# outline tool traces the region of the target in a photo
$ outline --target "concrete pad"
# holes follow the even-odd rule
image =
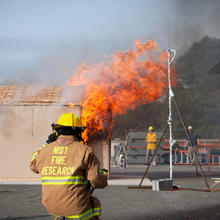
[[[31,180],[26,181],[22,180],[21,182],[21,180],[17,181],[19,180],[15,181],[17,180],[12,181],[8,181],[4,180],[6,181],[0,181],[0,185],[41,185],[41,181],[29,181]]]
[[[159,191],[161,192],[145,189],[129,189],[125,186],[109,186],[104,189],[97,189],[92,194],[100,199],[102,206],[102,213],[101,218],[105,220],[112,220],[116,219],[121,220],[169,220],[187,220],[191,219],[198,220],[220,220],[220,199],[219,201],[220,192],[212,192],[184,191],[186,190],[178,191]],[[41,185],[0,185],[0,220],[51,220],[53,219],[41,203]],[[195,179],[191,182],[195,183]]]
[[[108,180],[108,185],[111,186],[136,186],[134,185],[138,186],[140,183],[141,179],[137,178],[135,179],[124,179]],[[2,185],[41,185],[41,181],[39,180],[1,180],[0,183]],[[142,184],[142,186],[151,186],[152,184],[150,180],[146,178],[145,178]]]
[[[125,186],[139,186],[139,185],[141,181],[141,179],[139,178],[135,178],[137,179],[122,179],[112,180],[108,180],[108,185],[111,186],[118,186],[116,185],[120,186],[118,185]],[[145,178],[142,184],[142,186],[152,186],[152,182],[149,179]]]
[[[197,219],[220,220],[220,191],[212,192],[208,192],[193,190],[155,191],[145,188],[140,189],[132,188],[128,189],[128,186],[138,186],[147,167],[132,167],[128,169],[123,169],[113,168],[111,171],[111,178],[109,181],[109,186],[104,189],[97,189],[92,194],[100,199],[102,206],[102,214],[101,218],[105,220],[112,220],[116,219],[123,220],[168,220],[182,220]],[[39,179],[25,179],[18,181],[9,179],[0,179],[0,185],[3,181],[5,184],[0,186],[0,220],[37,220],[49,220],[54,219],[47,212],[41,202],[41,183]],[[201,175],[199,176],[195,175],[193,166],[181,167],[174,167],[174,184],[185,188],[204,189],[206,186],[204,180]],[[169,169],[166,167],[159,166],[152,167],[147,177],[153,180],[169,177]],[[210,185],[214,182],[211,178],[219,178],[219,169],[213,169],[213,175],[207,179]],[[151,181],[145,177],[143,186],[151,186]],[[33,181],[34,185],[31,184]]]

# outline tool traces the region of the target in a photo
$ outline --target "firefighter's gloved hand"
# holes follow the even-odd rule
[[[108,170],[106,169],[101,169],[104,171],[107,173],[108,173]]]

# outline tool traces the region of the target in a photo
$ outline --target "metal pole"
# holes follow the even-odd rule
[[[139,185],[139,188],[141,188],[142,183],[147,174],[150,167],[157,153],[158,149],[159,149],[162,142],[166,133],[168,126],[168,124],[167,124],[159,141],[156,146],[156,148],[153,155],[147,168],[145,171],[145,172]]]
[[[169,139],[170,149],[170,179],[172,179],[173,168],[172,163],[172,152],[173,146],[175,142],[175,141],[172,137],[172,106],[171,104],[172,98],[174,95],[172,90],[171,81],[170,67],[175,57],[176,53],[176,51],[172,49],[168,49],[167,51],[166,49],[168,56],[168,74],[169,92],[169,112],[168,121],[170,137]]]

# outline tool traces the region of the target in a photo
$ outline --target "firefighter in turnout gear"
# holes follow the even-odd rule
[[[48,212],[55,216],[56,219],[93,220],[98,219],[101,214],[101,205],[99,201],[96,197],[91,196],[92,188],[104,188],[107,184],[107,170],[101,169],[99,162],[91,148],[80,142],[82,140],[81,135],[85,128],[83,127],[79,118],[75,115],[71,113],[65,113],[58,119],[57,124],[51,125],[56,132],[57,138],[56,140],[46,145],[44,145],[36,152],[32,156],[30,167],[33,172],[40,174],[42,183],[42,204],[44,205]]]

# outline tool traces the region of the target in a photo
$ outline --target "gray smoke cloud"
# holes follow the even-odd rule
[[[220,5],[220,0],[170,0],[170,7],[168,12],[169,20],[169,37],[170,45],[177,48],[181,53],[185,52],[194,42],[198,42],[205,36],[220,38],[220,31],[219,27],[220,15],[219,11]]]
[[[115,43],[114,39],[110,40],[101,41],[98,43],[94,40],[84,39],[80,42],[74,43],[66,41],[61,41],[58,43],[53,45],[53,48],[49,51],[47,55],[44,55],[38,58],[33,65],[25,68],[21,68],[16,72],[17,73],[7,77],[2,84],[34,85],[65,85],[67,80],[71,79],[77,68],[85,62],[89,65],[92,64],[98,63],[102,61],[108,60],[112,53],[116,50],[120,50],[120,45]],[[131,43],[134,44],[134,42]]]
[[[219,11],[220,5],[220,0],[155,0],[154,3],[156,5],[158,16],[158,20],[151,20],[148,14],[145,13],[143,8],[151,7],[148,1],[144,1],[136,2],[141,12],[138,14],[134,14],[134,19],[121,24],[119,20],[118,26],[110,30],[110,36],[101,32],[99,39],[95,38],[89,39],[88,36],[82,34],[82,39],[78,42],[73,42],[66,40],[51,42],[41,39],[36,44],[29,42],[28,45],[29,50],[25,52],[30,54],[32,58],[30,51],[39,48],[44,48],[49,45],[48,51],[36,59],[33,64],[28,60],[26,66],[19,66],[15,63],[11,70],[14,74],[7,74],[3,81],[1,78],[1,83],[6,84],[37,85],[46,84],[50,85],[65,84],[66,80],[70,79],[75,72],[78,66],[85,62],[89,64],[99,63],[108,59],[114,51],[121,50],[126,50],[134,46],[134,40],[138,39],[143,40],[153,39],[160,42],[162,49],[166,49],[167,47],[171,47],[177,50],[177,56],[185,52],[193,43],[201,40],[204,36],[208,36],[220,38],[220,31],[219,27],[220,15]],[[3,42],[4,48],[6,53],[9,46],[12,45],[12,39],[9,43]],[[0,62],[1,64],[0,73],[7,72],[7,67],[3,68],[4,64]],[[27,46],[26,39],[21,45],[21,40],[13,44]],[[19,63],[23,63],[19,59]],[[7,58],[10,62],[10,57]]]

